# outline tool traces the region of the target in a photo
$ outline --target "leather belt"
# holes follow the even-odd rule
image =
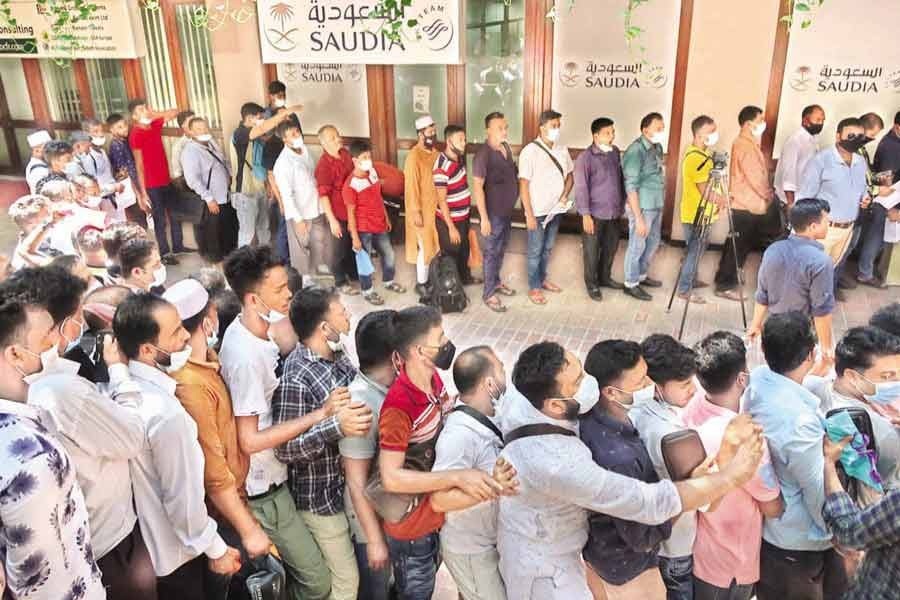
[[[279,484],[274,484],[270,485],[269,489],[262,493],[254,495],[248,496],[248,500],[257,500],[262,499],[271,495],[280,489],[285,483],[281,483]]]
[[[855,222],[851,221],[852,222],[839,223],[831,221],[829,221],[829,226],[841,229],[845,229],[850,228],[854,226]]]

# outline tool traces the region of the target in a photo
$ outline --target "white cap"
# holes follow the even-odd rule
[[[45,130],[39,130],[27,136],[27,141],[30,147],[33,148],[40,146],[52,140],[50,134]]]
[[[415,127],[416,131],[420,131],[430,126],[434,125],[434,120],[430,115],[426,115],[416,119],[415,123]]]
[[[178,313],[180,319],[183,321],[195,316],[203,310],[207,305],[209,301],[209,294],[196,279],[186,278],[176,283],[165,291],[162,298],[174,305]]]

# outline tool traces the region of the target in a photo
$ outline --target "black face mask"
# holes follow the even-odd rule
[[[442,346],[441,346],[436,355],[432,360],[432,361],[437,368],[441,370],[445,370],[449,369],[455,356],[456,346],[449,340]]]
[[[865,143],[867,144],[875,140],[875,138],[874,137],[866,136],[865,139]]]
[[[867,143],[867,139],[864,137],[857,137],[852,139],[840,140],[838,143],[839,146],[846,151],[852,153],[856,153]]]
[[[823,129],[825,123],[820,123],[818,124],[811,124],[807,126],[803,126],[810,135],[818,135]]]
[[[431,135],[433,136],[424,136],[424,144],[426,148],[430,149],[434,147],[436,139],[436,136]]]

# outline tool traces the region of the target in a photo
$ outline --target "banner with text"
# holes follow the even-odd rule
[[[409,64],[461,64],[464,58],[462,37],[464,24],[461,0],[412,0],[412,5],[406,8],[406,19],[416,22],[413,27],[404,27],[399,41],[392,40],[381,31],[384,20],[371,16],[377,0],[257,0],[263,63]]]
[[[51,31],[52,15],[46,7],[34,1],[9,3],[10,15],[16,22],[15,27],[7,23],[0,24],[0,56],[39,58],[64,58],[95,59],[114,58],[125,59],[143,57],[146,52],[144,36],[137,3],[120,0],[94,0],[97,7],[88,19],[78,22],[65,30],[64,34],[71,34],[75,40],[75,51],[71,41],[58,42]]]
[[[623,28],[622,4],[614,2],[576,2],[572,10],[560,9],[556,18],[554,33],[554,70],[552,96],[552,107],[563,114],[561,142],[572,147],[585,147],[591,143],[590,123],[594,119],[603,116],[614,119],[616,128],[616,145],[623,150],[640,134],[640,119],[649,112],[661,112],[668,130],[671,109],[680,7],[680,0],[648,3],[635,11],[635,25],[646,30],[633,48],[627,48]],[[642,53],[639,48],[640,44],[646,48]]]
[[[341,135],[355,137],[370,137],[369,129],[366,70],[366,65],[291,63],[277,65],[278,78],[287,85],[286,98],[289,105],[302,104],[304,108],[301,118],[306,133],[313,134],[323,125],[330,124],[338,128]]]
[[[828,3],[814,14],[810,28],[801,29],[799,15],[795,20],[789,41],[774,150],[775,159],[779,156],[785,140],[799,128],[803,107],[812,104],[820,104],[826,112],[826,124],[821,136],[821,144],[833,142],[837,123],[845,117],[856,116],[872,111],[882,116],[888,130],[900,105],[900,46],[890,43],[873,46],[872,41],[896,39],[897,0],[867,0],[863,11],[857,3],[845,2]],[[864,32],[862,37],[848,32]],[[875,152],[873,143],[869,152]]]

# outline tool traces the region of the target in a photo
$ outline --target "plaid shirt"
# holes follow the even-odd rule
[[[847,600],[872,600],[896,597],[897,582],[900,578],[900,490],[894,490],[887,493],[880,502],[861,510],[845,491],[828,495],[823,511],[823,516],[837,543],[843,546],[866,551],[865,557],[857,573],[853,585],[843,598]]]
[[[336,415],[321,421],[300,435],[275,449],[276,458],[288,465],[288,485],[297,508],[322,515],[333,515],[344,511],[343,489],[345,481],[340,462],[338,442],[343,436]],[[272,400],[273,424],[277,424],[303,416],[321,408],[334,388],[348,386],[356,374],[356,370],[344,353],[337,354],[333,362],[322,358],[302,344],[298,344],[285,361],[281,379]]]

